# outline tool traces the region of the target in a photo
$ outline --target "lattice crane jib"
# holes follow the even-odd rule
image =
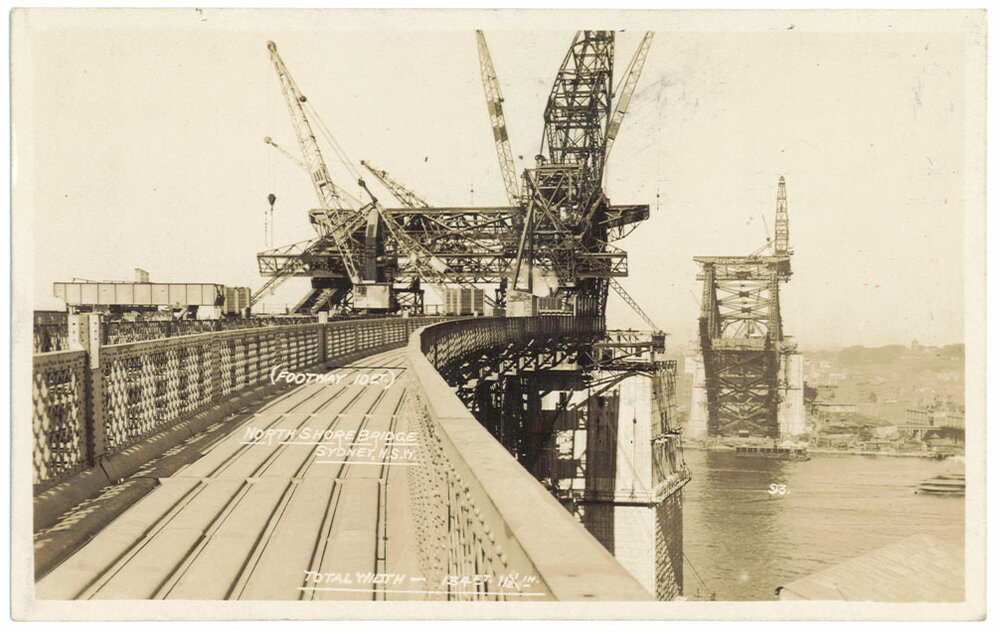
[[[310,214],[310,219],[322,237],[331,237],[340,251],[341,260],[352,283],[359,283],[361,279],[355,253],[357,246],[352,244],[353,236],[351,229],[359,225],[357,211],[350,208],[340,196],[329,173],[304,107],[307,100],[299,89],[278,52],[274,42],[268,42],[267,47],[284,96],[296,137],[315,192],[322,208],[328,210],[326,214]]]
[[[366,161],[362,159],[361,163],[399,202],[407,206],[412,207],[429,208],[431,205],[420,196],[391,177],[387,171],[377,168]]]
[[[776,256],[781,256],[790,255],[789,242],[788,217],[787,200],[784,176],[779,178],[776,209],[774,250]]]
[[[635,90],[649,51],[654,33],[648,30],[644,35],[628,67],[625,78],[617,90],[617,101],[606,132],[605,153],[605,162],[610,155],[611,150]]]
[[[607,247],[606,200],[601,188],[606,154],[606,136],[613,94],[614,33],[610,31],[581,31],[576,34],[557,74],[544,111],[544,132],[537,166],[525,172],[526,211],[512,277],[515,289],[532,291],[530,283],[526,288],[518,288],[523,266],[529,269],[527,280],[534,278],[530,271],[537,258],[540,267],[555,276],[560,287],[579,297],[577,304],[596,314],[604,314],[607,299],[608,277],[627,275],[625,253]]]
[[[607,125],[611,114],[613,87],[614,31],[579,31],[576,35],[557,75],[544,112],[545,125],[542,154],[547,147],[549,163],[573,164],[581,166],[583,180],[581,194],[587,197],[600,185],[604,169]]]
[[[507,128],[506,120],[503,109],[503,99],[498,78],[482,31],[477,29],[476,33],[481,75],[491,125],[501,173],[508,201],[513,206],[519,205],[521,196],[519,182],[515,166]]]

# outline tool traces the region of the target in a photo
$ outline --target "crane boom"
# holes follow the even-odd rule
[[[785,180],[782,175],[779,179],[777,197],[775,225],[775,242],[774,247],[775,255],[786,255],[790,254],[789,245],[788,216]]]
[[[611,118],[608,124],[606,135],[605,157],[606,162],[635,89],[649,50],[654,33],[647,30],[640,44],[629,65],[627,75],[617,91],[618,95],[618,100]]]
[[[269,136],[264,137],[264,142],[274,148],[287,158],[287,159],[295,164],[308,173],[309,173],[309,167],[300,159],[291,154],[290,152],[279,145]]]
[[[655,331],[661,332],[662,331],[642,309],[638,304],[628,293],[625,289],[615,278],[611,277],[609,280],[609,285],[647,324]]]
[[[311,215],[311,220],[319,226],[320,233],[332,237],[339,251],[347,273],[353,283],[359,283],[358,265],[354,260],[354,254],[349,245],[350,235],[346,229],[353,224],[350,216],[356,215],[357,211],[350,208],[342,198],[333,183],[303,106],[306,100],[294,81],[278,52],[274,42],[268,41],[267,47],[284,95],[296,136],[316,194],[321,206],[331,217],[321,218],[317,215]]]
[[[373,166],[364,160],[360,162],[368,171],[372,173],[381,184],[402,204],[412,207],[429,208],[431,205],[414,192],[395,180],[384,170],[378,169]]]
[[[498,79],[492,61],[482,30],[476,30],[481,74],[490,120],[492,126],[498,159],[509,203],[513,206],[519,205],[521,196],[519,184],[515,167],[502,106],[503,100]]]
[[[270,136],[264,138],[265,143],[273,147],[283,155],[290,161],[306,172],[307,175],[311,175],[309,171],[309,167],[301,160],[293,155],[283,147],[275,142]],[[351,194],[333,183],[331,185],[341,199],[348,201],[352,206],[352,208],[360,208],[364,204]]]

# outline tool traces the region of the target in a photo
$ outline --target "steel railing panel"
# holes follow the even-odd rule
[[[488,575],[493,580],[534,577],[532,589],[518,598],[563,599],[652,600],[652,596],[579,524],[560,505],[471,415],[439,373],[470,355],[542,338],[599,336],[605,328],[601,317],[548,316],[515,318],[483,318],[442,323],[424,329],[410,339],[407,354],[410,385],[407,406],[411,429],[419,431],[419,465],[408,469],[412,516],[415,524],[421,570],[426,577]],[[512,592],[499,590],[497,584],[483,583],[463,592],[443,596],[449,600],[504,600]],[[585,562],[593,575],[585,580],[575,571]],[[574,550],[570,558],[558,549],[560,545]]]
[[[33,362],[32,397],[33,403],[32,423],[33,427],[33,484],[42,484],[49,481],[62,479],[88,466],[88,454],[86,420],[86,381],[87,359],[86,353],[81,351],[65,351],[34,355]]]
[[[98,457],[118,453],[154,434],[246,390],[270,381],[272,370],[279,366],[288,371],[300,371],[354,353],[405,343],[411,331],[442,319],[432,317],[399,319],[378,318],[337,321],[324,324],[313,321],[295,324],[179,334],[175,328],[171,337],[100,346],[97,366],[90,367],[90,353],[83,351],[41,353],[34,356],[33,400],[34,452],[34,482],[40,490],[95,464]],[[119,330],[117,338],[151,334],[152,329]]]

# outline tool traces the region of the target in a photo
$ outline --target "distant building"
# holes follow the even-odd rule
[[[944,428],[965,429],[964,413],[949,411],[936,411],[933,415],[933,422],[936,426]]]
[[[815,401],[812,406],[812,412],[814,420],[814,427],[816,431],[820,432],[830,427],[845,426],[851,424],[857,411],[857,405],[852,403],[840,403]]]
[[[906,423],[898,427],[899,431],[913,438],[918,433],[924,433],[939,429],[959,429],[964,430],[965,426],[963,413],[955,411],[941,411],[930,407],[906,409]]]
[[[917,426],[934,426],[933,409],[927,408],[912,408],[906,410],[906,425]]]

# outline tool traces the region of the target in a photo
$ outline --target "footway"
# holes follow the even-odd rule
[[[405,389],[403,379],[388,387],[360,384],[355,378],[375,371],[405,374],[402,350],[365,358],[337,372],[347,378],[336,383],[303,385],[269,402],[199,460],[160,482],[158,487],[37,584],[37,596],[43,599],[105,598],[120,599],[182,598],[191,599],[364,599],[421,597],[426,582],[417,568],[405,470],[416,456],[412,448],[385,436],[386,431],[405,438],[406,421],[400,419]],[[287,439],[320,435],[321,442]]]

